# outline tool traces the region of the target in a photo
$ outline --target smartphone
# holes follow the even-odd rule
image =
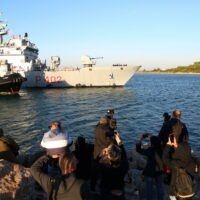
[[[149,134],[148,133],[146,134],[141,135],[144,137],[142,138],[146,138],[149,137]]]
[[[171,143],[174,143],[174,134],[171,134],[169,135]]]

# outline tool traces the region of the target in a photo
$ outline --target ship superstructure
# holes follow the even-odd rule
[[[27,32],[23,37],[21,35],[9,37],[7,41],[3,41],[3,37],[9,33],[6,29],[7,24],[2,24],[0,27],[1,34],[0,35],[0,60],[6,60],[10,67],[13,72],[19,73],[23,76],[27,78],[27,81],[23,83],[23,87],[88,87],[111,86],[121,86],[125,85],[128,81],[136,72],[141,66],[134,66],[120,65],[96,67],[96,60],[103,57],[92,58],[89,56],[82,56],[81,59],[83,66],[82,68],[59,68],[60,62],[60,56],[51,56],[51,66],[49,67],[38,58],[39,51],[35,44],[29,41]]]
[[[32,43],[28,40],[28,35],[26,32],[23,37],[21,35],[13,36],[6,41],[4,43],[3,38],[3,36],[9,33],[7,32],[6,34],[2,35],[1,34],[0,53],[0,59],[2,60],[6,60],[11,64],[11,68],[15,71],[23,71],[42,70],[45,66],[45,64],[41,63],[40,59],[38,59],[38,48]]]

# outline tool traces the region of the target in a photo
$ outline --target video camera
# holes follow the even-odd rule
[[[110,119],[113,118],[114,112],[114,110],[113,109],[109,109],[107,112],[106,116]]]
[[[106,131],[106,136],[111,137],[113,137],[116,133],[117,135],[117,131],[118,130],[114,129],[112,130],[111,130],[107,132]]]

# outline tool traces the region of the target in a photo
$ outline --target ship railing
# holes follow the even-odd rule
[[[115,64],[111,65],[115,67],[116,66],[127,66],[127,64]]]
[[[65,68],[59,67],[61,68],[56,68],[56,71],[79,71],[81,69],[77,67],[78,68],[70,67],[63,67]]]

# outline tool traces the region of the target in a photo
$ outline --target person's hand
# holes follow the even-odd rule
[[[174,137],[173,142],[171,140],[169,135],[167,145],[172,146],[174,146],[176,149],[178,147],[178,143],[177,142],[176,137]]]
[[[50,154],[51,158],[55,159],[60,157],[60,155],[54,154],[55,155],[51,155]]]
[[[139,135],[138,138],[139,141],[142,141],[143,137],[143,135]]]
[[[168,137],[168,140],[166,144],[170,146],[173,146],[173,142],[172,144],[170,137]]]
[[[108,148],[104,148],[99,155],[101,158],[103,156],[104,157],[108,155]]]
[[[118,132],[117,132],[114,134],[115,140],[117,143],[117,145],[121,145],[122,143],[122,141],[121,140]]]
[[[176,149],[178,147],[178,143],[177,142],[176,137],[174,137],[174,141],[173,145]]]

